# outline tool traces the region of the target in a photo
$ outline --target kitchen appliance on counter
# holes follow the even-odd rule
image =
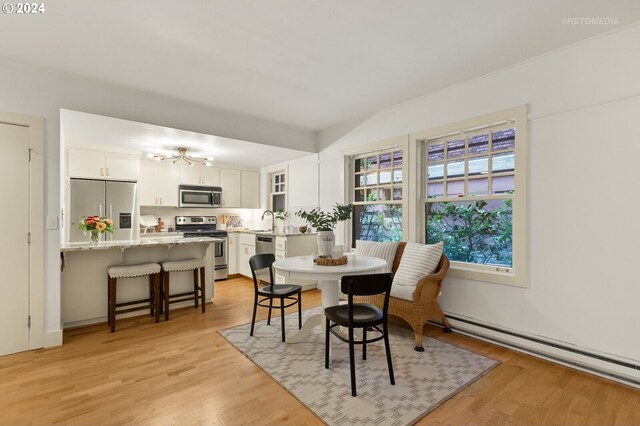
[[[216,216],[175,216],[175,225],[176,231],[183,232],[184,238],[197,237],[213,237],[223,239],[223,241],[214,243],[215,250],[214,253],[214,281],[226,279],[228,276],[228,235],[226,231],[221,230],[217,230],[217,220]]]
[[[222,192],[222,187],[215,187],[188,185],[179,185],[179,207],[204,207],[213,208],[222,206],[222,200],[221,196]]]
[[[136,238],[134,234],[138,227],[138,218],[136,212],[137,182],[112,181],[81,179],[70,179],[69,188],[69,221],[72,225],[68,227],[69,235],[68,242],[87,242],[89,238],[72,224],[82,216],[105,216],[114,222],[115,228],[112,233],[105,233],[105,239],[111,241],[132,240]]]

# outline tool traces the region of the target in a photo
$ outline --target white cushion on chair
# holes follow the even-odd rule
[[[360,240],[356,240],[356,252],[358,255],[369,256],[384,259],[387,263],[387,267],[385,272],[391,272],[397,249],[399,245],[399,242],[393,242],[387,241],[383,242]]]
[[[107,270],[109,277],[114,278],[121,278],[136,277],[160,273],[161,268],[158,263],[144,263],[146,264],[129,265],[125,265],[111,266]]]
[[[398,269],[395,274],[390,295],[394,297],[411,301],[413,300],[413,295],[418,280],[424,276],[435,272],[441,257],[443,249],[443,242],[429,245],[407,242]]]
[[[182,260],[174,261],[166,261],[161,263],[163,270],[168,272],[177,271],[186,271],[200,268],[205,266],[205,261],[202,259],[193,258],[191,259]]]

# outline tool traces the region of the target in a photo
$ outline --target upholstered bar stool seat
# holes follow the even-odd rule
[[[159,322],[160,306],[160,278],[161,266],[157,263],[144,263],[146,264],[112,266],[107,269],[108,277],[108,323],[111,328],[111,332],[115,332],[115,323],[116,315],[137,310],[149,308],[151,316],[155,316],[155,322]],[[143,277],[141,276],[149,276],[149,298],[119,303],[116,300],[118,279],[125,278]],[[145,305],[122,309],[117,309],[124,306],[139,305],[144,304]]]
[[[204,259],[192,258],[183,260],[167,261],[161,263],[162,267],[162,278],[163,304],[165,320],[169,320],[169,304],[176,303],[193,300],[195,309],[197,309],[200,301],[203,314],[205,311],[205,263]],[[193,270],[193,291],[176,294],[170,294],[170,272],[188,271]],[[198,275],[200,278],[198,283]]]

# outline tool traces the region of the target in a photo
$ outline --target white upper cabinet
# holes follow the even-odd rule
[[[157,205],[157,192],[158,162],[156,161],[151,161],[141,160],[140,165],[140,178],[138,182],[138,196],[140,206],[151,205]]]
[[[134,155],[107,152],[105,155],[105,168],[107,178],[130,180],[138,180],[140,173],[140,158]]]
[[[220,169],[215,167],[203,166],[196,165],[192,166],[183,164],[179,166],[180,168],[180,183],[187,185],[195,185],[220,186]]]
[[[180,184],[193,185],[199,185],[201,180],[200,171],[200,167],[198,166],[180,165],[179,168]]]
[[[241,207],[242,197],[241,193],[242,183],[242,173],[240,170],[228,169],[220,169],[220,185],[222,188],[222,207]]]
[[[232,208],[260,208],[260,173],[257,171],[253,171],[229,169],[220,169],[220,185],[222,189],[222,206]]]
[[[179,183],[179,168],[175,165],[168,163],[159,163],[158,172],[158,189],[159,205],[177,207],[179,203],[179,193],[178,189]]]
[[[259,172],[249,171],[241,171],[241,207],[246,208],[260,208],[260,176]]]
[[[178,182],[179,168],[178,166],[163,162],[142,160],[140,163],[140,177],[138,186],[140,206],[163,206],[178,207]]]
[[[201,166],[201,177],[203,185],[212,186],[220,186],[220,169],[215,167]]]
[[[140,173],[140,160],[138,156],[131,154],[116,153],[93,150],[79,149],[67,149],[67,176],[75,178],[91,178],[138,181]]]

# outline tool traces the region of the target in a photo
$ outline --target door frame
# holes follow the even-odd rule
[[[29,173],[29,231],[31,235],[31,242],[29,248],[29,314],[31,318],[31,325],[29,331],[29,349],[35,349],[44,347],[44,233],[45,226],[44,207],[44,118],[16,113],[0,112],[0,123],[5,124],[22,126],[29,129],[29,147],[31,151]]]

